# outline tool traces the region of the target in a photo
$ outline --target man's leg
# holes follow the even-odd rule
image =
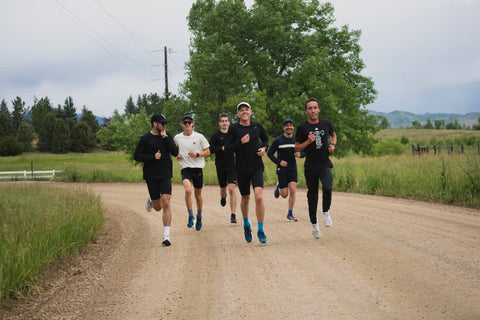
[[[233,183],[229,183],[228,186],[228,191],[230,195],[230,201],[229,199],[230,204],[231,214],[231,221],[232,223],[236,223],[236,217],[235,213],[236,213],[237,200],[236,196],[235,187],[236,185]]]
[[[263,188],[261,187],[257,187],[254,189],[255,203],[255,207],[257,219],[258,222],[263,223],[264,221],[265,208],[263,198]]]
[[[305,176],[307,188],[307,193],[308,207],[310,220],[312,224],[317,224],[317,209],[318,203],[319,181],[318,173],[311,169],[307,170],[306,168],[305,172]]]
[[[288,202],[289,202],[289,210],[292,210],[293,212],[293,208],[296,200],[296,190],[297,182],[291,181],[289,184],[289,192],[290,194]]]
[[[169,194],[164,194],[161,199],[158,199],[162,202],[163,212],[163,222],[164,226],[171,226],[171,212],[170,203],[171,195]]]

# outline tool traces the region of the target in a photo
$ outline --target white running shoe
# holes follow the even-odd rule
[[[150,197],[149,197],[146,202],[145,207],[148,212],[151,212],[152,208],[152,202]]]
[[[171,244],[170,235],[168,234],[164,234],[164,237],[162,243],[165,246],[170,246]]]
[[[320,238],[321,234],[318,224],[318,221],[316,224],[312,224],[312,233],[315,238],[318,239]]]
[[[322,212],[323,216],[324,225],[327,227],[330,227],[332,225],[332,221],[328,211],[326,212]]]

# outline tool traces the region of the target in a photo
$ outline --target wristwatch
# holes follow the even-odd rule
[[[196,153],[196,157],[199,157],[201,155],[198,153]]]
[[[334,143],[330,143],[330,145],[334,145],[332,146],[336,147],[336,144]]]

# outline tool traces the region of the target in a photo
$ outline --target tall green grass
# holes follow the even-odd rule
[[[42,184],[15,184],[0,184],[0,300],[7,297],[19,297],[25,292],[26,288],[38,279],[38,275],[45,267],[61,257],[73,254],[95,237],[104,224],[103,208],[99,198],[90,191],[77,188],[59,188]]]
[[[334,190],[339,191],[417,199],[426,201],[480,208],[480,158],[476,156],[457,155],[426,156],[414,157],[406,155],[396,156],[387,156],[374,158],[368,157],[352,157],[334,160]]]

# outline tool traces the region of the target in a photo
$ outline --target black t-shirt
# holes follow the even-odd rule
[[[319,120],[317,124],[312,124],[307,121],[300,124],[297,128],[295,136],[296,136],[296,142],[303,143],[308,139],[308,135],[311,131],[315,136],[315,141],[307,146],[303,151],[304,151],[306,155],[305,168],[321,166],[334,167],[330,160],[328,150],[329,144],[328,142],[329,136],[333,135],[334,131],[332,123],[328,120]]]

